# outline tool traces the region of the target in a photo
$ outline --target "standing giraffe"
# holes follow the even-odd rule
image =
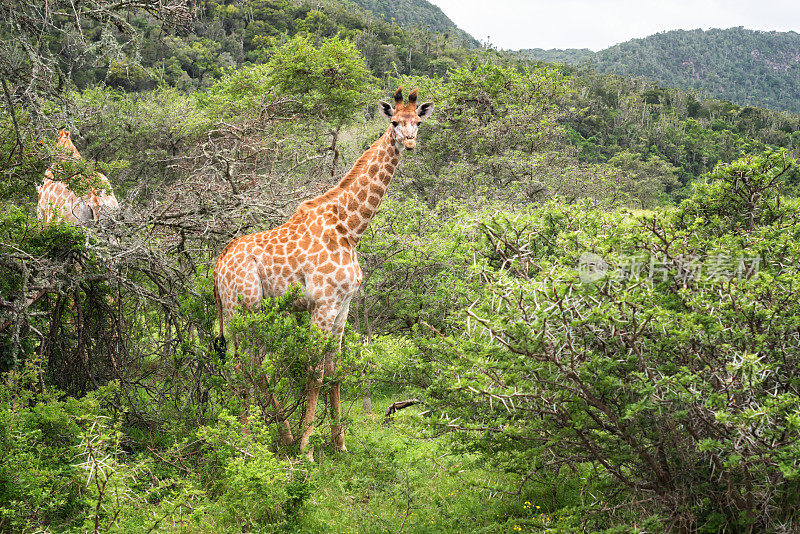
[[[302,422],[300,449],[313,459],[313,448],[307,445],[313,432],[316,407],[324,375],[334,376],[350,302],[361,285],[362,275],[357,258],[356,246],[375,215],[397,167],[403,149],[414,149],[420,122],[432,114],[434,104],[426,103],[416,107],[417,89],[412,90],[405,105],[401,87],[394,94],[395,106],[380,101],[380,111],[391,123],[387,130],[358,160],[336,186],[316,198],[303,202],[286,224],[268,231],[241,236],[228,243],[217,260],[214,273],[214,292],[217,305],[220,336],[217,340],[217,347],[225,347],[224,322],[232,317],[240,297],[245,308],[251,309],[259,305],[263,298],[284,295],[292,286],[300,285],[303,291],[303,302],[311,314],[312,324],[336,337],[339,346],[335,353],[327,353],[319,365],[309,369],[306,410]],[[340,381],[336,379],[331,386],[330,401],[333,422],[331,428],[333,442],[340,451],[346,450],[341,422]],[[287,438],[288,425],[284,420],[280,426],[282,438]],[[273,406],[281,412],[273,399]]]
[[[99,219],[103,210],[117,210],[119,205],[108,180],[103,174],[97,172],[97,177],[102,186],[99,194],[93,186],[80,198],[69,189],[67,184],[55,178],[54,169],[46,169],[44,184],[36,188],[39,194],[37,216],[39,220],[46,224],[57,218],[75,224],[82,225],[89,221]],[[80,154],[70,139],[70,132],[63,128],[58,135],[57,150],[61,159],[77,161],[81,159]],[[54,165],[56,173],[59,165]]]

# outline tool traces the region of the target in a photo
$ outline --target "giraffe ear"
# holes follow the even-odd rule
[[[379,104],[379,108],[383,116],[390,120],[392,119],[395,111],[393,107],[387,102],[381,101]]]
[[[433,112],[434,106],[432,102],[427,102],[417,107],[416,113],[420,119],[425,119],[431,116]]]

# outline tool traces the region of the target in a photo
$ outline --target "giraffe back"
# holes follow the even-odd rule
[[[103,213],[119,209],[119,204],[113,192],[111,185],[106,176],[98,172],[97,177],[103,188],[98,193],[95,188],[91,188],[87,193],[79,197],[63,182],[56,179],[55,173],[60,165],[56,164],[53,168],[46,170],[44,183],[37,188],[38,196],[37,217],[42,223],[46,224],[58,219],[74,224],[82,225],[92,220],[99,220]],[[59,153],[58,159],[67,160],[80,160],[81,156],[71,140],[69,131],[63,128],[59,133],[56,146]]]

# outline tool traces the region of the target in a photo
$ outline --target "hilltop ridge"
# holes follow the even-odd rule
[[[575,65],[589,64],[601,72],[611,72],[627,76],[644,77],[666,86],[699,91],[705,95],[728,100],[741,105],[752,105],[781,110],[800,112],[800,101],[797,96],[800,85],[800,34],[793,32],[759,31],[737,27],[725,29],[672,30],[618,44],[595,53],[587,49],[550,50],[530,49],[515,52],[524,58]]]

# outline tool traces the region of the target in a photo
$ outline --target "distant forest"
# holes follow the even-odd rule
[[[731,29],[693,30],[677,30],[660,33],[641,39],[634,39],[595,53],[585,49],[551,50],[532,49],[518,51],[519,56],[530,59],[576,65],[589,64],[599,71],[646,78],[667,86],[699,91],[708,96],[728,100],[741,105],[752,105],[774,109],[800,112],[800,100],[797,96],[800,85],[800,34],[793,32],[766,32],[749,30],[740,27]]]

